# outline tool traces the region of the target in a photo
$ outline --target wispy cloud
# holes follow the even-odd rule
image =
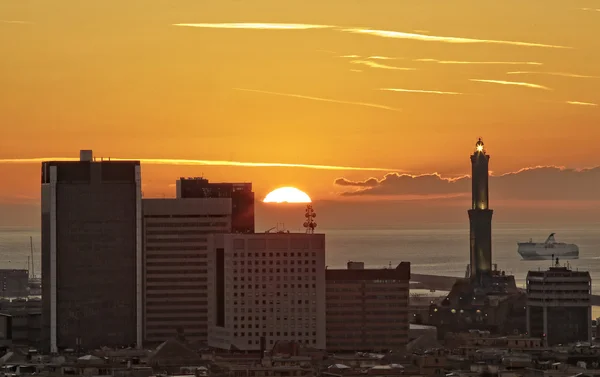
[[[586,106],[594,106],[592,107],[598,106],[598,104],[586,102],[574,101],[566,101],[567,104],[575,105]]]
[[[351,55],[343,55],[340,57],[345,58],[352,58],[354,59],[362,57],[359,55],[349,54]]]
[[[238,88],[232,88],[235,90],[241,91],[259,93],[280,96],[303,99],[309,100],[326,102],[342,104],[360,106],[381,109],[391,111],[401,111],[400,109],[394,108],[387,106],[376,104],[361,102],[346,101],[333,99],[302,95],[275,92],[259,90],[252,89]]]
[[[537,65],[541,65],[544,63],[536,62],[527,62],[505,61],[460,61],[442,60],[427,58],[423,58],[421,59],[414,59],[414,61],[425,62],[434,62],[440,64],[446,64],[469,65]]]
[[[254,29],[277,30],[295,30],[318,29],[331,28],[334,26],[326,25],[304,24],[273,23],[180,23],[172,25],[177,26],[203,28],[234,29]]]
[[[33,24],[33,23],[29,21],[15,20],[0,20],[0,23],[13,24]]]
[[[523,82],[505,81],[501,80],[497,80],[475,79],[470,79],[470,81],[486,83],[491,83],[496,84],[507,85],[520,86],[539,89],[550,90],[552,90],[550,88],[540,85],[531,83]]]
[[[535,75],[545,75],[560,76],[564,77],[581,78],[600,78],[600,77],[596,76],[583,75],[570,73],[558,72],[548,72],[526,71],[515,71],[513,72],[507,72],[507,74],[512,75],[530,75],[528,74]]]
[[[351,72],[363,72],[363,70],[355,69],[350,69]]]
[[[600,9],[592,8],[579,8],[580,10],[587,11],[591,11],[600,12]]]
[[[373,61],[365,60],[355,60],[350,62],[353,64],[360,64],[368,66],[372,68],[386,69],[391,70],[396,70],[413,71],[417,69],[415,68],[399,67],[382,64]]]
[[[370,56],[366,58],[368,59],[377,60],[396,60],[399,59],[394,57],[380,56]]]
[[[454,92],[445,91],[425,90],[410,89],[392,88],[382,88],[378,90],[397,92],[419,93],[431,94],[446,95],[461,95],[464,93]]]
[[[467,44],[471,43],[496,44],[533,47],[556,48],[570,48],[563,46],[517,41],[510,41],[496,40],[480,39],[456,37],[438,36],[414,33],[410,33],[394,31],[381,30],[362,28],[345,28],[347,29],[340,29],[345,32],[370,35],[388,38],[407,39],[423,41],[436,42]]]
[[[128,161],[135,160],[148,165],[168,165],[191,166],[201,165],[204,166],[220,166],[243,167],[278,167],[299,168],[323,170],[337,170],[360,171],[397,171],[397,169],[382,168],[374,167],[359,167],[343,166],[327,165],[301,164],[262,162],[244,162],[236,161],[214,160],[170,159],[138,158],[111,158],[111,161]],[[0,164],[38,164],[45,161],[78,161],[78,158],[56,157],[40,157],[38,158],[22,158],[0,159]]]

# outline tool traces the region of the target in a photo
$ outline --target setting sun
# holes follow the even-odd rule
[[[267,194],[264,200],[265,203],[285,203],[283,202],[292,203],[310,203],[311,201],[310,197],[305,193],[297,188],[291,187],[281,187]]]

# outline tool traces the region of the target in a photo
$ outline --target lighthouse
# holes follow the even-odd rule
[[[472,182],[472,205],[468,212],[470,224],[470,277],[475,284],[480,285],[484,285],[487,277],[491,276],[492,270],[491,220],[492,221],[493,210],[489,209],[489,190],[488,186],[489,176],[489,161],[490,157],[486,152],[483,141],[480,137],[476,143],[474,153],[470,156],[471,160],[472,170],[471,178]]]

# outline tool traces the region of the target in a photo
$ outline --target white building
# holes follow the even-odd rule
[[[215,264],[209,259],[214,255],[208,249],[208,235],[214,233],[229,233],[231,229],[231,198],[188,198],[184,199],[143,199],[143,236],[144,240],[143,257],[144,297],[144,342],[148,344],[158,344],[173,337],[181,330],[188,341],[206,341],[208,332],[208,266]]]
[[[239,350],[261,350],[261,338],[265,339],[265,348],[270,350],[277,341],[293,341],[319,349],[325,349],[325,234],[273,233],[253,234],[237,234],[215,235],[209,237],[209,248],[214,254],[214,266],[209,266],[209,272],[213,273],[208,284],[209,296],[209,346],[225,349],[229,349],[233,346]]]

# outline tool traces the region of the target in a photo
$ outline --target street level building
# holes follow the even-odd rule
[[[104,346],[113,347],[137,345],[141,346],[142,326],[142,227],[141,173],[139,161],[121,161],[97,160],[92,157],[92,151],[81,151],[79,161],[50,161],[42,163],[41,179],[42,245],[42,341],[44,350],[56,352],[61,348],[77,348],[90,349]]]
[[[543,338],[549,346],[564,344],[582,341],[591,342],[592,336],[591,285],[591,278],[588,271],[574,271],[567,267],[560,266],[557,259],[555,265],[544,271],[529,271],[527,277],[527,326],[528,332],[531,336]]]
[[[231,229],[231,198],[192,198],[188,199],[143,199],[144,259],[144,345],[155,345],[179,335],[185,336],[185,340],[207,342],[207,319],[209,306],[207,297],[208,267],[211,256],[208,250],[208,235],[216,233],[229,233]]]
[[[348,269],[326,269],[326,336],[328,352],[376,351],[403,350],[408,342],[409,325],[408,316],[410,268],[410,263],[402,262],[396,268],[380,269],[365,269],[363,263],[353,262],[348,262]]]
[[[224,349],[237,349],[247,351],[270,349],[279,341],[294,341],[308,347],[325,350],[325,234],[282,233],[211,235],[209,249],[215,253],[214,265],[209,265],[209,272],[215,271],[209,282],[209,305],[212,309],[209,313],[209,346]]]

